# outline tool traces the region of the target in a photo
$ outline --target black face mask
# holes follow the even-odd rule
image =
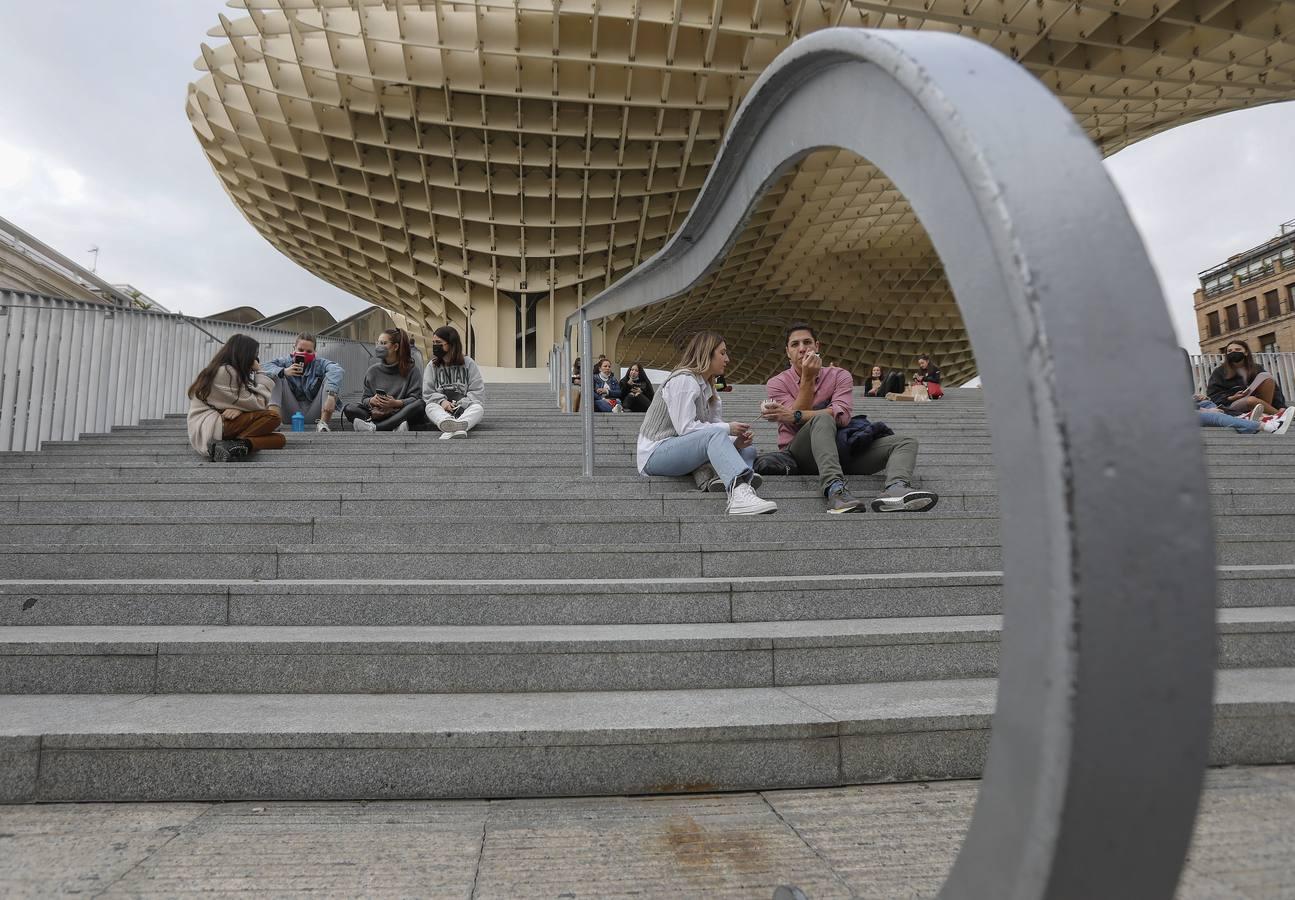
[[[1241,351],[1233,351],[1228,353],[1226,357],[1228,361],[1234,365],[1244,362],[1246,358],[1246,354]]]
[[[446,350],[443,346],[436,345],[438,346],[433,346],[432,351],[434,357],[439,360],[445,356]]]

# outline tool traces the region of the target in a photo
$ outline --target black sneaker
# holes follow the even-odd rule
[[[864,512],[866,508],[863,501],[854,497],[845,486],[828,493],[826,500],[828,514],[840,514],[858,512]]]
[[[234,462],[246,459],[249,452],[249,448],[246,442],[241,440],[224,440],[214,442],[211,448],[210,457],[212,461],[221,463]]]
[[[871,502],[871,508],[875,512],[914,511],[928,511],[938,503],[939,497],[933,492],[913,489],[910,485],[900,482],[888,488]]]

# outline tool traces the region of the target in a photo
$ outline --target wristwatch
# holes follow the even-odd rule
[[[800,410],[795,410],[793,416],[792,420],[794,425],[798,426],[802,424],[803,418],[803,412]]]

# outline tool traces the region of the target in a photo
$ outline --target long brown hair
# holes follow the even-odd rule
[[[461,337],[456,328],[447,324],[435,330],[432,334],[450,346],[442,359],[438,362],[433,352],[433,365],[440,366],[456,366],[465,364],[465,359]]]
[[[252,338],[241,333],[232,335],[224,346],[219,349],[206,367],[200,372],[187,392],[188,396],[206,402],[210,395],[217,372],[224,366],[229,366],[235,371],[240,387],[250,390],[253,384],[252,377],[252,366],[256,362],[259,349],[259,342]]]
[[[391,328],[382,332],[389,340],[389,344],[394,345],[396,349],[397,366],[401,375],[406,377],[413,366],[413,360],[409,336],[405,331],[399,328]]]
[[[1246,355],[1246,359],[1241,365],[1245,366],[1247,372],[1250,378],[1254,377],[1257,371],[1257,367],[1255,363],[1251,349],[1246,341],[1238,339],[1229,341],[1224,348],[1224,358],[1223,363],[1225,367],[1225,371],[1231,376],[1236,375],[1236,367],[1227,358],[1227,348],[1233,345],[1239,345],[1244,351]]]

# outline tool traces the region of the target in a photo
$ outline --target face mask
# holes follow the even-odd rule
[[[1246,356],[1244,352],[1238,351],[1232,351],[1227,354],[1227,360],[1234,365],[1241,363],[1245,360]]]
[[[439,345],[433,347],[432,350],[433,355],[437,360],[442,359],[445,355],[446,351],[444,347]]]
[[[307,366],[313,362],[315,358],[315,354],[312,352],[294,352],[293,357],[294,362],[299,362]]]
[[[380,359],[385,359],[387,354],[388,349],[388,345],[375,345],[374,350],[374,355]]]

